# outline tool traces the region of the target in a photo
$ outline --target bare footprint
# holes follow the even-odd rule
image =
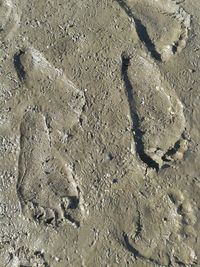
[[[27,216],[32,217],[37,221],[56,225],[60,222],[66,220],[75,226],[79,226],[81,217],[80,204],[80,191],[73,177],[73,174],[69,167],[65,164],[50,144],[50,139],[45,117],[40,112],[28,111],[25,115],[21,123],[20,129],[21,139],[20,143],[19,170],[19,174],[17,186],[17,190],[23,211]]]
[[[33,48],[29,48],[19,52],[15,55],[14,59],[14,63],[18,76],[28,89],[28,93],[27,93],[29,100],[32,99],[34,103],[41,107],[43,113],[48,121],[48,126],[52,129],[56,131],[62,131],[60,130],[71,128],[74,124],[78,123],[83,107],[85,104],[85,98],[83,92],[76,88],[74,84],[66,78],[62,71],[56,68],[49,63],[43,56],[43,55]]]
[[[172,55],[181,52],[183,48],[185,48],[190,28],[191,21],[191,17],[180,5],[176,3],[178,1],[168,0],[155,1],[153,0],[148,0],[147,4],[151,9],[152,14],[151,18],[147,19],[150,26],[150,33],[155,44],[157,50],[161,55],[163,60],[167,60]],[[145,19],[144,13],[143,18]]]
[[[185,48],[188,37],[191,21],[191,17],[176,1],[170,0],[158,0],[160,1],[150,0],[141,1],[135,0],[116,0],[132,21],[140,39],[142,41],[153,58],[160,61],[160,60],[165,61],[178,52],[181,52],[183,48]]]
[[[20,25],[20,12],[16,5],[14,4],[12,0],[0,0],[0,38],[4,40],[8,40],[12,39],[15,33],[19,27]]]
[[[153,166],[153,160],[157,169],[164,164],[164,156],[169,150],[173,148],[176,142],[180,139],[185,128],[185,120],[183,112],[183,106],[172,87],[163,79],[157,66],[150,58],[141,56],[134,51],[131,56],[122,55],[122,75],[129,104],[136,150],[142,160],[148,165],[148,163]]]
[[[141,199],[138,201],[139,205],[138,209],[140,215],[139,226],[140,224],[139,230],[135,236],[126,236],[133,251],[136,251],[138,256],[151,262],[164,266],[190,266],[196,262],[196,253],[192,248],[196,238],[196,233],[193,226],[196,221],[196,217],[190,203],[179,190],[175,189],[166,195],[158,194],[147,199]]]

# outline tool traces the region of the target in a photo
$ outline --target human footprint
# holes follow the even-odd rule
[[[128,1],[120,0],[116,0],[122,9],[124,10],[131,20],[140,40],[146,47],[149,52],[154,59],[160,61],[165,61],[178,52],[180,52],[186,47],[187,39],[188,39],[191,21],[191,17],[180,5],[177,1],[169,0],[161,0],[157,1],[153,0],[147,0],[143,1],[135,0],[126,0]]]
[[[25,111],[25,114],[21,122],[20,131],[21,140],[20,138],[19,174],[17,187],[18,195],[22,205],[23,211],[26,215],[40,221],[57,225],[61,221],[66,221],[70,222],[75,226],[79,226],[81,219],[83,209],[80,203],[80,190],[74,178],[72,170],[67,165],[56,150],[52,141],[55,137],[57,132],[68,130],[78,122],[85,102],[84,94],[73,85],[65,76],[61,70],[57,69],[53,66],[35,49],[29,48],[15,54],[14,63],[18,76],[21,81],[26,87],[25,92],[28,106]]]
[[[59,222],[67,220],[75,226],[79,226],[81,217],[80,200],[80,190],[74,179],[72,171],[59,156],[50,143],[50,139],[45,117],[42,113],[29,110],[24,116],[21,123],[20,130],[21,139],[20,140],[19,170],[19,174],[17,186],[17,190],[24,214],[40,222],[56,225],[57,226]]]
[[[43,55],[33,48],[29,48],[19,52],[15,55],[14,62],[17,73],[19,77],[25,84],[28,89],[28,95],[29,99],[32,99],[34,103],[41,107],[42,112],[48,120],[49,127],[53,130],[61,131],[64,129],[69,129],[78,122],[84,105],[85,105],[85,100],[84,93],[77,89],[73,83],[68,79],[66,77],[61,70],[58,69],[53,66],[45,59]]]
[[[154,263],[164,266],[192,266],[196,261],[196,254],[191,245],[195,242],[197,234],[193,227],[196,222],[196,217],[192,206],[189,200],[185,197],[181,191],[177,189],[173,189],[166,194],[159,193],[155,196],[148,197],[149,200],[142,198],[138,200],[139,222],[139,230],[136,235],[127,235],[129,245],[133,247],[135,252],[136,250],[139,257]],[[189,238],[191,242],[188,242]]]
[[[156,168],[158,170],[164,163],[165,155],[169,150],[173,148],[176,142],[181,139],[182,134],[185,129],[185,119],[183,111],[183,105],[176,95],[175,91],[163,78],[158,67],[155,62],[146,56],[142,56],[134,51],[128,56],[125,54],[122,55],[122,77],[124,81],[125,90],[129,104],[136,151],[141,160],[150,167]]]

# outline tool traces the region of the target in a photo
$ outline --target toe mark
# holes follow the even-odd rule
[[[69,199],[69,203],[68,208],[71,209],[76,209],[77,208],[79,203],[79,199],[75,196],[68,197]]]
[[[66,219],[78,228],[80,227],[80,222],[74,219],[69,213],[65,213],[65,215],[64,215]]]

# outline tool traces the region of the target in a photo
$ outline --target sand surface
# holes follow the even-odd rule
[[[0,267],[152,267],[187,267],[200,266],[200,84],[200,0],[40,0],[0,0],[0,7]]]

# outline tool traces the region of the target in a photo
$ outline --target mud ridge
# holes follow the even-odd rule
[[[127,234],[123,232],[123,237],[124,245],[129,252],[133,254],[135,259],[139,258],[140,259],[149,261],[151,263],[155,264],[159,266],[161,266],[158,261],[155,260],[151,258],[147,258],[141,255],[137,249],[136,249],[131,245]],[[172,265],[170,265],[165,266],[168,267]]]
[[[150,53],[153,58],[158,61],[162,61],[161,56],[161,55],[156,49],[155,45],[151,39],[148,33],[146,28],[141,21],[135,17],[131,10],[126,3],[122,0],[116,0],[116,1],[119,5],[125,12],[130,19],[135,22],[136,31],[141,42],[144,43],[147,49]]]
[[[158,173],[159,169],[159,164],[155,161],[149,156],[145,153],[144,146],[142,139],[143,137],[143,133],[140,128],[140,119],[137,113],[136,107],[134,99],[134,90],[128,76],[128,67],[130,63],[130,59],[127,55],[123,54],[122,53],[121,59],[122,57],[122,62],[121,73],[125,88],[125,94],[126,94],[129,105],[130,112],[132,123],[133,132],[133,136],[135,144],[136,152],[141,160],[150,168],[151,168],[155,169]]]
[[[135,259],[138,258],[142,257],[141,256],[139,252],[130,244],[129,239],[126,233],[123,233],[124,245],[128,251],[132,253],[133,254]]]

